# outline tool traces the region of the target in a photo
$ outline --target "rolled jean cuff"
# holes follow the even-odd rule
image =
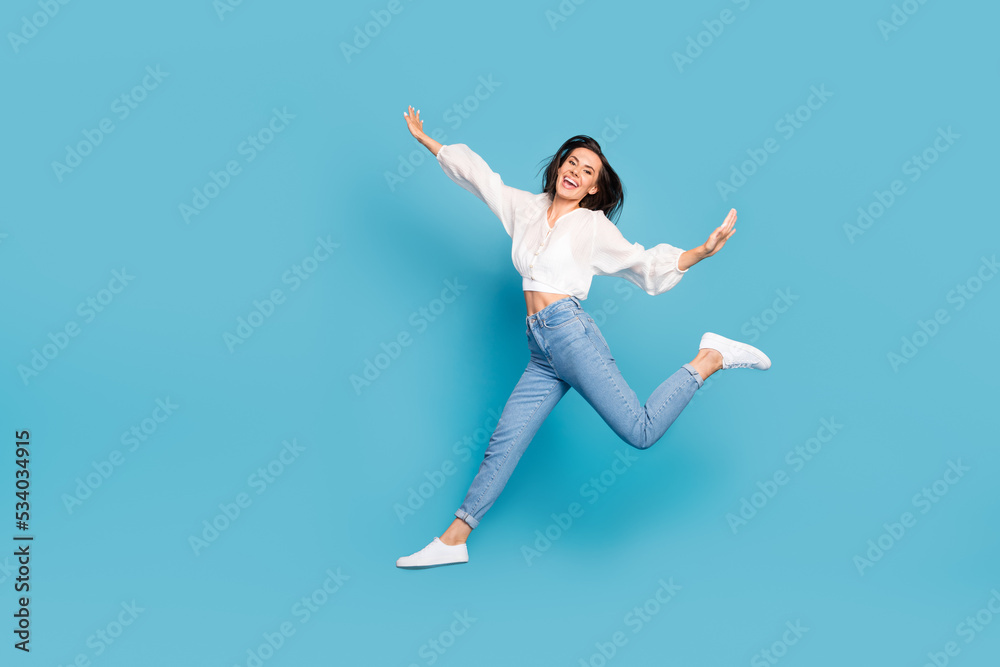
[[[698,384],[698,388],[702,387],[704,383],[703,379],[695,368],[689,363],[685,363],[682,367],[688,371],[696,380]]]
[[[467,523],[471,528],[475,529],[478,525],[479,521],[466,511],[460,509],[455,512],[455,516],[461,519]]]

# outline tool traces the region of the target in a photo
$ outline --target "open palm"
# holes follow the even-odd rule
[[[720,250],[724,246],[726,242],[735,232],[735,224],[737,217],[736,208],[732,208],[722,224],[714,230],[704,245],[706,252],[706,257],[712,256]]]
[[[420,118],[420,114],[419,110],[414,111],[412,105],[408,107],[408,113],[404,111],[404,117],[406,120],[408,128],[412,135],[418,139],[423,134],[423,122]]]

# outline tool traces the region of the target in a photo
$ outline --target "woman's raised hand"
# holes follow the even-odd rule
[[[404,117],[406,120],[408,128],[412,135],[418,139],[424,136],[423,127],[423,121],[419,118],[420,111],[418,110],[414,111],[412,105],[408,107],[408,112],[404,112]]]
[[[736,208],[730,210],[722,225],[721,225],[714,230],[704,245],[705,257],[710,257],[720,250],[728,239],[735,233],[735,224],[737,217]]]
[[[420,118],[420,110],[414,111],[413,106],[408,106],[408,112],[404,112],[404,116],[409,130],[419,143],[426,147],[436,157],[443,145],[423,131],[423,122]]]

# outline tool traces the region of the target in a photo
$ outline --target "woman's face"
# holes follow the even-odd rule
[[[557,172],[556,193],[564,198],[578,201],[591,194],[598,192],[597,181],[601,165],[601,159],[596,153],[587,148],[577,147],[570,154],[559,168]]]

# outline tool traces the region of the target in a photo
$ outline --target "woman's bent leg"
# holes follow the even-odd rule
[[[475,529],[483,515],[490,509],[503,489],[524,452],[545,419],[569,389],[569,385],[558,378],[535,346],[529,345],[532,349],[530,361],[508,400],[490,440],[478,472],[471,484],[464,501],[454,514]]]
[[[584,335],[568,337],[552,348],[553,365],[559,376],[580,393],[620,438],[633,447],[645,449],[657,442],[672,424],[703,383],[703,379],[691,364],[685,364],[657,387],[643,406],[621,374],[608,345],[591,317],[581,310],[579,316]]]

